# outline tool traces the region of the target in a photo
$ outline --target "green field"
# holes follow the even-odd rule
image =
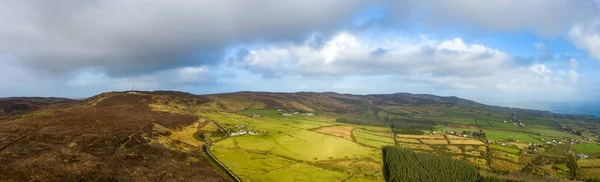
[[[509,147],[498,145],[490,144],[489,147],[490,148],[506,152],[514,154],[520,154],[521,151],[519,149],[515,148]]]
[[[488,121],[491,125],[492,123],[492,128],[497,128],[508,129],[512,129],[517,127],[515,126],[510,122],[505,123],[502,121]]]
[[[272,171],[261,176],[255,176],[257,177],[250,181],[340,181],[343,179],[348,177],[350,175],[339,172],[323,169],[309,165],[300,163],[298,163],[291,166],[288,166]]]
[[[271,153],[288,157],[293,158],[298,160],[311,161],[325,160],[349,158],[360,158],[377,156],[378,150],[364,147],[345,139],[309,131],[303,130],[298,131],[285,135],[279,135],[275,141],[275,142],[279,143],[278,147],[272,150]],[[320,151],[318,152],[310,152],[312,151]]]
[[[244,181],[384,181],[382,170],[382,147],[395,145],[395,140],[392,136],[392,124],[397,135],[408,129],[424,131],[424,136],[415,135],[414,143],[402,143],[401,147],[424,153],[433,153],[462,160],[478,166],[479,170],[517,171],[525,167],[524,161],[531,163],[540,156],[559,159],[556,161],[564,161],[570,149],[569,145],[546,145],[544,141],[564,139],[582,139],[582,137],[556,129],[564,120],[548,117],[540,117],[528,115],[516,117],[527,125],[518,127],[511,122],[511,112],[494,112],[481,109],[469,109],[464,107],[432,106],[425,107],[406,105],[384,106],[384,110],[365,110],[334,112],[318,112],[318,116],[294,115],[283,115],[284,111],[255,109],[232,112],[204,112],[199,115],[220,123],[231,132],[236,131],[235,125],[243,125],[250,130],[259,131],[259,135],[234,136],[220,141],[214,144],[212,150],[217,158]],[[447,144],[432,142],[428,135],[432,129],[439,133],[443,130],[469,134],[473,133],[481,141],[492,140],[486,149],[484,145],[468,145],[455,147],[450,154]],[[536,166],[536,170],[564,178],[565,163],[550,163],[546,166]],[[579,153],[598,153],[600,146],[595,144],[576,144],[571,147]],[[341,125],[353,126],[354,129],[338,130],[332,129],[324,133],[315,132],[319,127]],[[538,143],[542,149],[532,152],[528,150],[528,143]],[[584,123],[569,123],[565,126],[585,127]],[[454,142],[459,143],[466,138],[458,137]],[[486,136],[477,135],[481,130]],[[486,150],[490,150],[488,154],[490,158],[487,158]],[[507,143],[502,147],[499,142]],[[517,145],[520,149],[511,146]],[[353,138],[347,137],[349,133]]]
[[[371,177],[365,178],[356,178],[356,180],[382,180],[381,174],[373,176],[373,170],[361,170],[351,164],[360,164],[360,161],[371,161],[368,166],[376,171],[381,167],[381,149],[366,147],[345,139],[308,130],[315,127],[333,125],[334,123],[311,121],[304,118],[288,118],[276,115],[253,118],[231,114],[226,115],[205,115],[216,120],[224,119],[226,124],[235,123],[230,120],[236,119],[236,123],[245,123],[247,128],[266,132],[259,135],[253,135],[233,136],[215,143],[211,149],[214,155],[237,175],[248,181],[312,181],[316,180],[323,181],[337,181],[349,177],[348,171],[357,172],[362,176],[366,175]],[[393,139],[375,135],[370,131],[360,129],[359,139],[367,144],[376,147],[380,146],[377,142],[393,145]],[[338,160],[352,162],[348,165],[337,165],[333,163],[329,164],[325,161],[333,161]],[[385,131],[385,128],[371,127],[368,129]],[[261,112],[251,111],[256,114]]]
[[[353,132],[358,142],[367,145],[375,147],[380,148],[384,146],[393,146],[396,144],[395,143],[393,139],[394,138],[381,136],[374,134],[371,132],[359,129],[355,129]]]
[[[485,133],[488,140],[507,141],[511,138],[518,140],[520,141],[518,142],[525,142],[540,143],[542,142],[530,136],[529,134],[516,132],[509,131],[493,130],[484,130],[484,134]]]
[[[543,153],[544,156],[554,157],[558,158],[562,158],[570,156],[570,149],[569,145],[563,144],[557,144],[559,145],[554,145],[552,146]]]
[[[475,121],[473,119],[467,118],[452,118],[451,117],[450,122],[453,123],[468,125],[475,125]]]
[[[596,154],[600,153],[600,145],[598,144],[573,144],[575,145],[571,145],[572,149],[576,151],[576,152],[583,153],[592,154]]]
[[[534,132],[540,134],[540,136],[554,137],[561,138],[581,138],[581,137],[574,134],[561,131],[558,131],[554,129],[536,128],[534,128],[530,130]]]
[[[282,167],[291,165],[295,163],[295,161],[271,155],[266,155],[247,152],[243,152],[238,150],[232,149],[228,149],[214,146],[210,148],[214,156],[223,163],[237,175],[244,178],[248,178],[255,175],[262,175],[269,172]]]
[[[205,113],[201,115],[217,121],[229,128],[242,124],[253,130],[262,131],[260,135],[237,136],[226,139],[214,144],[213,151],[225,165],[244,180],[251,181],[336,181],[344,179],[348,181],[379,181],[383,179],[379,170],[381,165],[381,147],[395,145],[394,138],[384,136],[391,133],[391,129],[385,121],[370,117],[368,113],[352,114],[344,114],[342,120],[337,119],[338,123],[348,124],[356,127],[352,132],[355,142],[342,138],[315,132],[309,129],[337,124],[331,117],[341,117],[333,115],[312,118],[304,116],[283,116],[277,111],[246,110],[239,114],[231,113]],[[483,119],[478,119],[476,124],[472,114],[464,111],[456,112],[442,112],[439,116],[412,117],[407,114],[413,111],[403,110],[406,115],[390,114],[390,118],[401,119],[394,122],[398,125],[405,126],[427,126],[421,120],[428,122],[434,121],[445,125],[435,125],[434,129],[439,131],[443,129],[460,133],[464,131],[471,132],[477,132],[483,128],[487,140],[507,142],[511,139],[517,140],[514,144],[527,147],[527,143],[543,143],[539,138],[548,140],[566,138],[582,138],[572,134],[556,130],[546,124],[532,125],[528,127],[518,127],[509,122],[505,123],[494,115],[486,116],[479,115]],[[490,143],[491,154],[495,159],[493,167],[505,170],[518,169],[496,160],[511,161],[515,163],[519,162],[520,149]],[[543,156],[565,158],[566,145],[558,145],[550,147]],[[581,145],[573,145],[574,150],[581,153],[592,153],[599,150],[599,146],[594,144]],[[258,118],[248,117],[256,114],[262,116]],[[411,144],[417,147],[424,144]]]

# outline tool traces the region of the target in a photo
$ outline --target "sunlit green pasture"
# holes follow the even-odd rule
[[[257,176],[253,176],[255,179],[250,181],[270,181],[274,182],[287,181],[339,181],[350,176],[349,174],[340,173],[340,172],[323,169],[308,165],[306,164],[298,163],[291,166],[272,171],[263,175]]]
[[[374,173],[380,171],[381,155],[381,149],[367,147],[342,138],[319,133],[309,130],[316,127],[333,125],[333,122],[324,122],[312,121],[307,118],[276,116],[270,116],[254,118],[230,113],[202,113],[203,116],[229,126],[236,124],[243,124],[249,129],[261,132],[257,135],[233,136],[215,143],[211,149],[215,156],[238,176],[248,181],[315,181],[338,181],[351,176],[342,171],[358,171],[358,175],[367,175],[362,173]],[[392,137],[384,137],[376,135],[371,132],[381,132],[390,131],[390,128],[365,126],[372,131],[362,130],[361,137],[384,141],[388,145],[394,145]],[[344,165],[338,170],[323,169],[310,164],[322,161],[334,161],[337,160],[354,160],[353,165]],[[373,161],[367,164],[371,165],[370,170],[355,170],[360,160]],[[271,165],[265,165],[265,161],[272,161]]]
[[[514,154],[519,154],[520,152],[520,150],[516,148],[509,147],[498,145],[490,144],[489,147],[490,148],[506,152]]]
[[[353,132],[358,142],[367,145],[380,148],[384,146],[395,145],[393,138],[389,137],[380,136],[375,134],[371,132],[360,129],[355,129]]]
[[[542,142],[532,137],[525,133],[513,132],[509,131],[493,130],[484,130],[484,134],[485,133],[488,140],[507,141],[511,138],[518,140],[520,141],[518,142],[525,142],[540,143]]]
[[[576,152],[583,153],[595,154],[600,153],[600,145],[598,144],[573,144],[575,145],[571,145],[572,149],[576,151]]]
[[[279,157],[271,155],[267,155],[244,152],[239,150],[222,148],[217,146],[213,146],[210,150],[217,159],[221,162],[237,176],[241,178],[245,181],[254,181],[258,175],[259,176],[264,175],[274,170],[287,166],[291,165],[296,163],[294,161]]]
[[[532,128],[531,130],[536,133],[538,133],[542,136],[554,137],[565,138],[572,138],[576,139],[577,138],[581,138],[581,137],[574,134],[556,130],[557,129],[550,129],[536,128]]]

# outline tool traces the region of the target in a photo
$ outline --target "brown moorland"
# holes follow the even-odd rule
[[[137,181],[229,181],[227,177],[210,163],[203,153],[201,147],[190,147],[193,152],[184,152],[171,149],[153,141],[162,136],[167,136],[172,133],[158,132],[152,127],[159,125],[169,129],[180,129],[192,125],[200,119],[196,116],[152,111],[148,106],[152,99],[152,95],[176,95],[182,93],[164,93],[160,92],[146,93],[138,92],[137,94],[119,93],[108,93],[99,95],[86,100],[72,103],[62,108],[42,108],[47,114],[24,118],[5,118],[0,121],[0,175],[0,181]],[[208,98],[190,95],[184,96],[179,95],[177,99],[184,99],[186,103],[202,103]]]

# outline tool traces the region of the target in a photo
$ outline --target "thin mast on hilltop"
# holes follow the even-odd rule
[[[135,90],[135,81],[133,81],[132,86],[132,91],[129,93],[135,94],[136,93]]]

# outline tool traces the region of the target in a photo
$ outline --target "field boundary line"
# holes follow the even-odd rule
[[[343,182],[353,177],[354,175],[355,174],[351,174],[351,175],[339,181],[342,182]]]
[[[354,133],[354,131],[356,128],[355,126],[351,131],[351,137],[353,142],[358,143],[359,143]]]
[[[348,139],[342,136],[339,136],[328,133],[326,133],[314,130],[315,131],[311,130],[309,130],[307,131],[315,132],[317,133],[326,135],[338,138],[342,138],[346,140],[348,140]],[[349,132],[351,133],[351,139],[349,140],[353,141],[355,139],[352,137],[353,133],[351,132],[355,129],[353,129]]]
[[[487,122],[490,127],[494,127],[489,121],[485,120],[483,121]]]
[[[444,137],[448,143],[448,145],[451,145],[450,141],[446,134],[443,134]]]

